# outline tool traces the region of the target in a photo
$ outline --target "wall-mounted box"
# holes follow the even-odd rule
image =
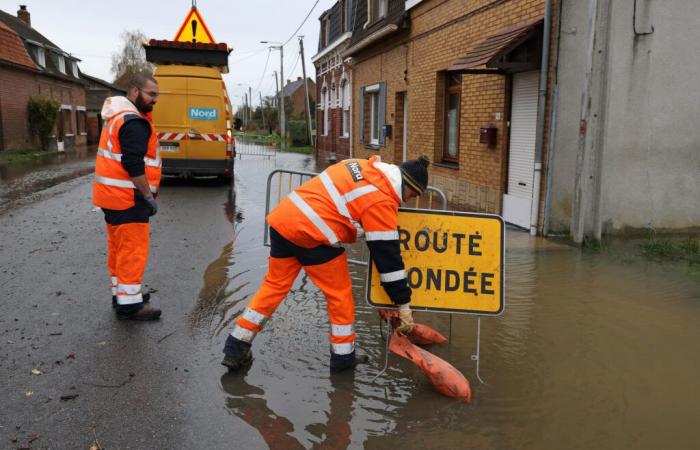
[[[486,145],[490,148],[495,147],[497,142],[497,127],[490,125],[489,126],[480,128],[480,143]]]

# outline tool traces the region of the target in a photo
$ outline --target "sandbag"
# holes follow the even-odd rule
[[[407,337],[403,336],[395,331],[391,337],[390,350],[397,355],[405,358],[417,365],[430,381],[439,393],[447,396],[467,401],[471,401],[471,389],[468,381],[463,374],[447,362],[426,350],[422,349],[411,343]]]
[[[411,333],[407,335],[408,339],[414,344],[421,345],[442,344],[447,342],[447,338],[432,328],[427,325],[416,323]],[[383,320],[387,320],[391,323],[392,329],[396,329],[400,325],[400,321],[398,317],[398,310],[384,309],[379,309],[378,312],[380,316]]]

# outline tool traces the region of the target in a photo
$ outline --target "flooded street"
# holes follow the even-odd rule
[[[250,153],[235,161],[235,189],[211,180],[167,180],[162,189],[159,212],[152,222],[152,245],[145,283],[153,292],[153,302],[164,309],[162,321],[153,324],[117,322],[109,305],[102,215],[90,205],[90,174],[93,155],[58,166],[46,165],[24,173],[0,171],[0,229],[3,237],[0,246],[0,381],[0,448],[18,448],[36,436],[31,448],[88,448],[97,436],[103,448],[238,448],[573,449],[694,449],[700,441],[700,390],[700,269],[684,263],[653,263],[640,258],[637,243],[614,243],[603,252],[591,253],[508,228],[506,238],[506,305],[503,315],[481,319],[481,384],[475,376],[476,318],[472,316],[419,313],[415,317],[451,338],[449,343],[429,349],[461,370],[471,383],[473,402],[461,403],[439,395],[415,366],[392,354],[387,372],[372,382],[384,363],[384,346],[377,312],[364,301],[365,267],[351,266],[357,313],[358,352],[370,355],[370,363],[353,373],[330,374],[326,304],[320,292],[302,272],[289,295],[253,343],[253,365],[241,373],[229,374],[219,365],[224,339],[265,275],[269,249],[263,246],[265,180],[272,169],[316,171],[313,155],[279,153],[273,158]],[[65,171],[75,174],[44,187],[38,179]],[[33,192],[31,200],[13,203],[27,192]]]

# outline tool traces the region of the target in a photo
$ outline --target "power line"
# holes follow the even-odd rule
[[[308,19],[311,14],[320,1],[316,0],[316,1],[302,22],[299,26],[289,38],[285,41],[283,45],[285,45],[291,41],[302,27]]]
[[[268,54],[264,68],[256,89],[256,91],[259,91],[261,85],[267,69],[268,67],[271,51],[272,50],[268,49]]]

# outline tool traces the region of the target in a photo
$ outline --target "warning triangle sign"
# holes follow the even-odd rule
[[[216,43],[202,18],[197,11],[196,7],[192,7],[189,13],[183,22],[173,41],[180,42]]]

